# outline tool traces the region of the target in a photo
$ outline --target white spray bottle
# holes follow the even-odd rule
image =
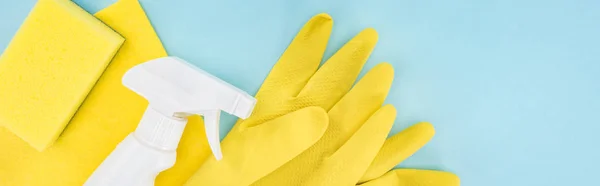
[[[203,116],[206,133],[210,147],[217,160],[222,159],[219,136],[219,118],[221,110],[244,119],[250,116],[256,102],[255,98],[241,90],[176,57],[166,57],[152,60],[136,66],[129,70],[124,76],[122,81],[125,86],[147,99],[149,104],[136,130],[125,138],[102,163],[86,181],[85,186],[147,186],[154,185],[155,177],[161,172],[173,166],[176,160],[176,150],[189,116],[197,114]]]

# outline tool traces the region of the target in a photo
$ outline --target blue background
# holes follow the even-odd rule
[[[142,0],[143,5],[170,55],[182,57],[245,90],[254,93],[295,34],[310,17],[321,12],[327,12],[334,18],[335,24],[327,54],[329,56],[363,28],[375,27],[380,35],[380,41],[364,71],[383,61],[391,62],[396,70],[396,78],[388,102],[398,106],[399,116],[392,133],[397,132],[417,121],[430,121],[436,126],[437,134],[429,144],[400,166],[444,170],[458,174],[465,186],[543,185],[548,186],[573,185],[596,185],[600,154],[600,136],[595,136],[600,129],[600,0],[460,0],[452,1],[412,0],[315,0],[295,1],[269,0],[237,1],[233,0],[209,1],[187,0]],[[0,52],[4,49],[35,2],[31,0],[0,0]],[[110,4],[111,0],[75,0],[80,5],[92,13]],[[227,117],[221,133],[226,133],[234,122],[233,118]]]

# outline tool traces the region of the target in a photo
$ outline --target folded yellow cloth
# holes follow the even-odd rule
[[[95,169],[125,136],[135,129],[147,105],[145,99],[124,87],[121,82],[122,75],[132,67],[151,59],[166,56],[166,53],[139,3],[135,0],[121,0],[96,14],[98,18],[121,34],[127,39],[69,124],[53,146],[42,152],[38,152],[31,148],[27,144],[5,129],[0,127],[0,185],[26,185],[61,186],[82,185]]]
[[[124,40],[120,35],[69,0],[39,0],[32,10],[0,58],[0,124],[14,133],[36,149],[42,151],[52,144],[62,132],[84,100],[121,45]]]

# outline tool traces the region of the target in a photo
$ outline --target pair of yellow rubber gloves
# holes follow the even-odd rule
[[[435,186],[459,186],[459,178],[451,173],[436,171],[408,169],[392,169],[396,165],[414,153],[433,137],[434,129],[432,125],[425,122],[414,125],[386,140],[396,116],[396,111],[393,105],[382,105],[391,87],[394,74],[392,66],[386,63],[378,64],[353,86],[363,66],[377,43],[378,35],[374,29],[365,29],[347,43],[319,68],[334,22],[328,14],[320,14],[315,16],[305,24],[273,68],[256,95],[258,102],[251,118],[238,121],[230,132],[222,142],[224,158],[219,162],[210,156],[185,184],[188,185],[306,185],[310,186],[321,185],[325,186],[352,185]],[[203,154],[211,154],[207,149]]]
[[[362,31],[319,68],[331,32],[333,21],[329,15],[319,14],[311,19],[302,29],[273,68],[256,96],[258,101],[254,112],[250,118],[238,121],[222,143],[224,158],[219,162],[212,157],[203,130],[201,118],[195,117],[190,120],[177,150],[177,161],[174,167],[158,175],[156,185],[367,185],[430,186],[459,186],[459,179],[451,173],[425,170],[403,169],[390,170],[423,146],[435,134],[432,125],[428,123],[416,124],[386,140],[387,135],[393,124],[396,115],[394,107],[390,105],[381,106],[392,84],[393,70],[391,65],[383,63],[373,68],[353,87],[354,82],[379,38],[373,28]],[[94,170],[124,137],[135,129],[147,104],[145,100],[121,85],[121,78],[128,69],[145,61],[167,55],[139,3],[135,0],[121,0],[94,15],[122,35],[126,41],[65,130],[53,146],[43,152],[37,151],[5,129],[0,127],[0,154],[0,181],[3,185],[81,185]]]

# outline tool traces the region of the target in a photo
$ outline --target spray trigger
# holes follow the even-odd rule
[[[123,76],[123,84],[128,88],[145,98],[149,101],[149,107],[161,114],[167,117],[175,117],[187,120],[187,116],[198,114],[204,117],[205,130],[209,145],[216,159],[220,160],[223,156],[221,151],[219,133],[220,112],[223,111],[243,119],[248,118],[252,112],[256,103],[256,99],[245,92],[226,82],[177,57],[165,57],[148,61],[132,68]],[[180,135],[179,138],[165,141],[174,141],[175,148],[179,141]],[[167,135],[168,137],[176,138],[177,136]]]

